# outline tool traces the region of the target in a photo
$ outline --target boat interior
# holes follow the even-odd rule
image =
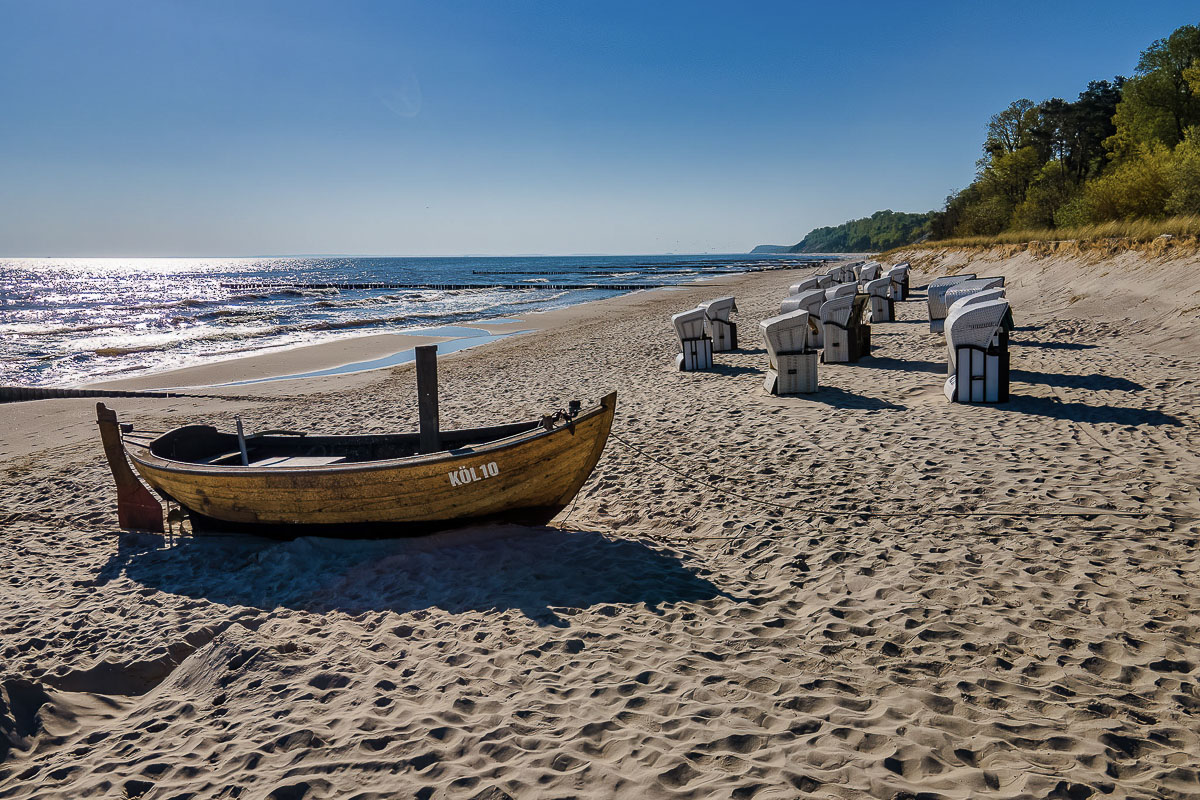
[[[301,467],[389,460],[419,455],[419,433],[371,435],[310,435],[300,432],[268,431],[245,436],[248,465],[252,467]],[[150,452],[161,458],[189,464],[220,466],[244,466],[236,434],[219,432],[214,426],[194,425],[175,429],[149,443]],[[540,420],[483,428],[442,431],[440,437],[441,449],[455,455],[469,453],[476,447],[542,428]]]

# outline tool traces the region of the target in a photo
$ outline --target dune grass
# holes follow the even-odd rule
[[[1182,215],[1159,220],[1146,219],[1125,221],[1115,221],[1068,228],[1006,231],[995,235],[957,237],[940,240],[928,240],[920,243],[892,249],[880,255],[884,256],[915,248],[925,249],[950,248],[985,248],[1003,245],[1025,244],[1036,241],[1044,242],[1073,240],[1081,243],[1115,239],[1123,239],[1135,243],[1149,242],[1161,235],[1168,234],[1181,238],[1200,238],[1200,215]]]

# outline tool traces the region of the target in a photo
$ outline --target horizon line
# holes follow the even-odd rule
[[[671,251],[667,252],[589,253],[515,253],[490,254],[474,253],[450,254],[390,254],[368,253],[311,253],[232,255],[207,254],[203,255],[16,255],[0,255],[0,259],[197,259],[207,258],[230,259],[293,258],[508,258],[531,257],[610,257],[633,256],[699,256],[750,255],[751,250],[740,251],[718,252],[711,251],[693,252]],[[758,255],[795,255],[784,253],[764,253]]]

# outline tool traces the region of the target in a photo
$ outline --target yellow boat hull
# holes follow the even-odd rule
[[[604,398],[599,406],[544,428],[463,449],[382,461],[295,467],[217,466],[183,463],[154,455],[149,444],[125,443],[126,451],[140,476],[160,493],[205,519],[236,526],[334,526],[409,527],[415,532],[485,519],[504,519],[529,524],[544,524],[570,503],[598,463],[609,434],[616,407],[615,392]]]

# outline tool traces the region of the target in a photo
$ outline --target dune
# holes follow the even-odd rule
[[[51,400],[5,406],[0,438],[0,798],[704,798],[1200,797],[1200,325],[1200,257],[1187,254],[910,251],[914,286],[955,270],[1005,275],[1014,310],[1011,402],[995,406],[948,405],[941,391],[946,359],[943,337],[928,333],[922,291],[897,306],[899,321],[872,326],[873,355],[857,364],[821,365],[819,393],[790,399],[765,395],[757,321],[773,314],[796,272],[751,274],[531,315],[526,333],[442,359],[442,425],[501,423],[620,391],[614,438],[576,503],[547,528],[480,526],[421,538],[373,541],[134,535],[117,531],[110,477],[97,442],[92,401]],[[218,391],[209,396],[113,401],[122,416],[150,429],[202,422],[341,432],[415,428],[415,375],[408,367]],[[737,296],[742,346],[707,373],[677,373],[669,314],[731,292]]]

